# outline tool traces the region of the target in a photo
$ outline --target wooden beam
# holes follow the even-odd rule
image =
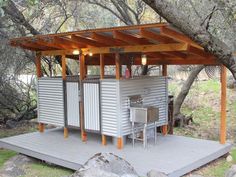
[[[153,45],[139,45],[133,46],[107,47],[103,47],[85,48],[81,48],[81,50],[85,56],[91,52],[94,54],[98,54],[113,53],[133,53],[140,52],[144,53],[149,52],[162,52],[181,51],[187,51],[188,47],[188,45],[186,44],[157,44]],[[69,55],[73,55],[73,50],[65,50],[57,51],[59,50],[56,50],[52,51],[42,51],[42,55],[44,56],[63,55],[61,54]]]
[[[143,44],[150,44],[150,42],[148,42],[148,41],[144,39],[138,38],[129,34],[127,34],[123,32],[118,31],[114,31],[113,34],[114,38],[121,40],[127,43],[135,45],[138,44],[142,45]]]
[[[121,54],[117,53],[115,55],[116,71],[116,79],[119,80],[120,80],[121,74],[121,68],[120,55]]]
[[[127,45],[127,43],[120,41],[111,37],[106,36],[101,34],[96,33],[92,33],[92,39],[96,40],[96,41],[106,45],[113,46]]]
[[[148,30],[146,29],[141,29],[140,31],[140,35],[145,38],[150,40],[153,41],[160,43],[176,43],[176,41],[171,38],[167,36],[164,36]]]
[[[85,45],[87,46],[85,47],[100,47],[104,46],[104,45],[94,40],[84,37],[83,37],[76,35],[72,35],[71,38],[72,39],[75,41],[79,42]]]
[[[104,59],[104,54],[100,54],[100,79],[104,79],[104,68],[105,70],[104,66],[105,68]]]
[[[103,47],[85,48],[81,48],[81,50],[85,56],[91,52],[94,54],[98,54],[113,53],[119,52],[120,53],[129,53],[144,52],[142,53],[151,52],[161,52],[180,51],[187,51],[187,44],[158,44],[154,45],[141,45],[131,46],[113,47]],[[58,50],[46,51],[42,51],[42,55],[45,56],[64,55],[62,54],[69,55],[73,55],[73,51],[72,49],[70,50]]]
[[[227,115],[226,108],[227,100],[226,96],[227,80],[227,71],[225,66],[222,66],[221,69],[221,112],[220,129],[220,142],[221,144],[225,144],[226,142],[226,113]]]
[[[172,38],[182,43],[187,43],[194,46],[198,48],[203,48],[197,44],[188,37],[183,34],[176,31],[172,29],[165,27],[161,27],[160,30],[161,30],[161,34]]]

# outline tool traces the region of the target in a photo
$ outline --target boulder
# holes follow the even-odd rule
[[[225,177],[236,177],[236,165],[233,165],[226,173]]]
[[[28,157],[20,154],[13,157],[6,162],[4,164],[0,171],[1,177],[16,177],[23,176],[25,175],[24,168],[25,168],[27,164],[32,163],[34,161],[33,159]]]
[[[71,177],[138,177],[137,173],[134,169],[128,162],[121,158],[111,153],[100,153],[96,154],[85,163],[78,171],[74,173]]]
[[[155,171],[156,170],[152,170],[147,173],[147,177],[169,177],[167,175],[161,172]]]

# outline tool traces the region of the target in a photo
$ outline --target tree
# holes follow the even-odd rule
[[[176,8],[173,4],[168,1],[164,0],[142,0],[146,3],[155,11],[164,18],[170,23],[201,46],[208,52],[216,56],[220,63],[226,66],[231,72],[234,78],[236,79],[236,60],[233,55],[234,49],[228,45],[211,32],[209,27],[213,16],[218,9],[218,8],[214,3],[211,12],[207,14],[202,22],[200,18],[196,18],[194,21],[188,18],[188,14],[186,14]],[[210,3],[212,5],[213,2],[207,1],[208,7]]]

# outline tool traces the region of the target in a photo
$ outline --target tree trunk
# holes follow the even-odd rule
[[[181,113],[180,110],[183,103],[186,97],[187,96],[192,85],[198,75],[202,70],[205,66],[203,65],[199,65],[201,66],[196,66],[191,72],[188,77],[188,78],[182,87],[180,92],[174,102],[174,114],[173,112],[174,118],[178,117]]]
[[[195,19],[193,22],[192,20],[188,18],[188,14],[184,14],[184,13],[179,11],[176,7],[167,1],[165,0],[142,0],[161,16],[164,18],[175,27],[196,42],[205,49],[205,51],[209,52],[215,56],[219,61],[221,63],[227,67],[231,72],[234,78],[236,79],[236,60],[233,55],[233,52],[225,43],[214,36],[209,32],[206,26],[202,25],[202,21],[199,19]]]

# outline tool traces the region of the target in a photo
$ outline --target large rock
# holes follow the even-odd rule
[[[6,124],[6,128],[11,129],[12,129],[18,126],[17,125],[18,123],[16,121],[12,120],[7,120]]]
[[[79,169],[76,173],[75,173],[70,177],[138,177],[137,173],[134,169],[128,162],[121,158],[111,153],[98,153],[91,158],[85,163],[83,167]]]
[[[13,157],[6,162],[4,164],[0,171],[0,177],[15,177],[24,176],[25,174],[24,170],[27,164],[32,163],[34,161],[33,159],[23,155],[20,154]]]
[[[161,172],[155,171],[156,170],[152,170],[147,173],[147,177],[169,177],[167,175]]]
[[[225,177],[236,177],[236,165],[233,165],[226,173]]]

